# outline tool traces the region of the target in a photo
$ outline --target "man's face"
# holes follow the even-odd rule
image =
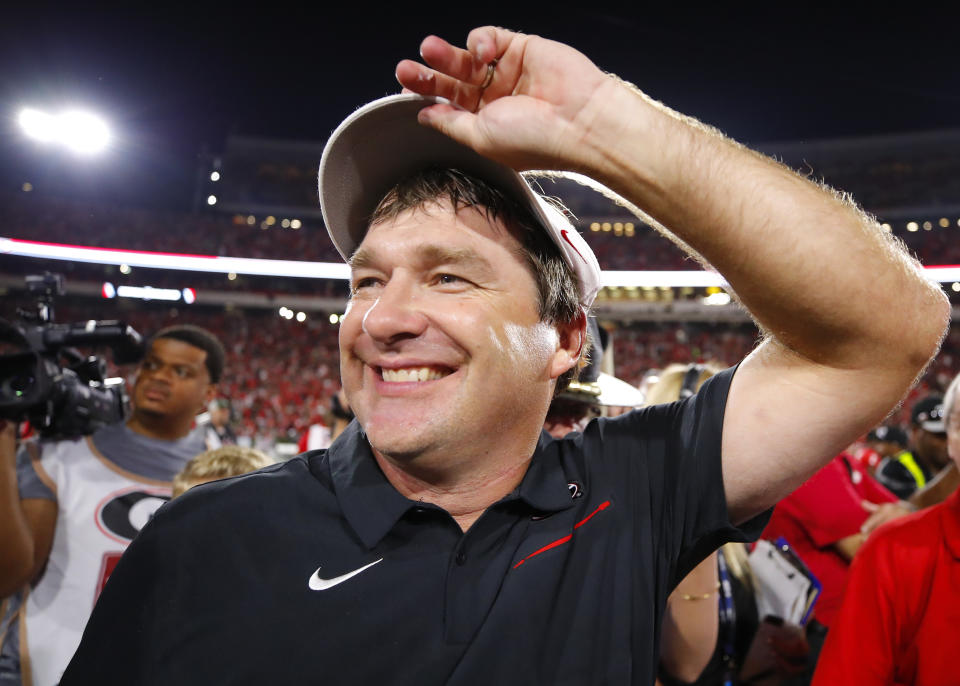
[[[911,437],[916,457],[927,464],[938,470],[947,465],[949,461],[947,454],[947,440],[946,435],[929,432],[919,427],[913,427]]]
[[[950,415],[947,419],[947,446],[949,456],[954,462],[960,469],[960,403],[955,399]]]
[[[219,427],[225,426],[228,422],[230,418],[230,408],[217,406],[210,411],[210,415],[211,423],[216,426]]]
[[[445,465],[479,451],[505,449],[518,434],[538,433],[551,397],[552,380],[570,366],[571,354],[560,345],[557,330],[539,319],[537,286],[524,260],[519,241],[499,222],[490,223],[484,215],[470,207],[454,213],[449,205],[432,204],[371,227],[351,262],[353,295],[340,329],[341,373],[346,396],[375,450],[399,459],[412,459],[424,454],[443,456]]]
[[[194,416],[204,408],[214,390],[205,365],[206,351],[189,344],[172,338],[159,338],[154,341],[141,364],[133,390],[134,414],[168,418],[174,421],[181,421]]]

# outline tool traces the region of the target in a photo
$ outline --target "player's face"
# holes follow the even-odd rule
[[[552,390],[551,380],[570,367],[569,356],[559,347],[557,329],[539,320],[537,285],[525,262],[520,244],[500,222],[492,223],[477,210],[467,209],[454,213],[450,207],[433,204],[372,227],[352,260],[352,300],[340,328],[341,372],[346,395],[373,447],[383,454],[404,460],[427,454],[450,460],[507,445],[518,431],[540,430]]]
[[[213,389],[205,363],[206,351],[176,339],[160,338],[154,341],[141,364],[134,387],[133,400],[136,414],[143,414],[159,417],[167,417],[175,421],[193,417],[203,409]]]

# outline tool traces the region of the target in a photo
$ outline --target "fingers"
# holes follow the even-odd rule
[[[861,507],[865,510],[869,512],[875,512],[880,509],[880,505],[867,500],[861,500]]]
[[[441,73],[468,84],[478,86],[483,83],[487,70],[486,62],[476,58],[467,50],[456,48],[446,41],[436,36],[428,36],[421,44],[420,53],[426,64]]]
[[[860,530],[863,535],[868,535],[884,521],[876,513],[863,522]]]
[[[472,110],[476,109],[483,91],[480,87],[469,84],[436,71],[411,60],[405,60],[398,64],[395,75],[398,81],[404,89],[422,95],[443,97],[465,109]]]
[[[486,26],[472,30],[469,34],[467,40],[467,49],[476,59],[480,64],[484,65],[503,56],[506,51],[511,39],[515,34],[507,30],[491,26]]]
[[[427,66],[406,59],[399,63],[396,70],[396,76],[402,87],[416,93],[444,97],[469,110],[476,110],[483,99],[495,98],[510,92],[516,81],[516,73],[522,62],[522,55],[506,54],[518,34],[494,27],[481,27],[470,32],[467,42],[467,49],[458,48],[441,38],[431,35],[423,40],[420,47],[420,54]],[[492,64],[496,64],[496,74],[492,70]]]

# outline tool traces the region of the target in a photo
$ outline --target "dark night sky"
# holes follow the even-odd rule
[[[534,11],[527,3],[470,3],[478,10],[449,9],[463,5],[393,4],[388,12],[371,3],[344,3],[356,9],[331,13],[266,3],[258,9],[235,10],[204,3],[187,9],[154,3],[143,8],[39,4],[3,10],[0,33],[0,178],[6,190],[34,177],[66,180],[82,195],[159,206],[188,205],[196,155],[204,144],[219,151],[229,133],[320,141],[357,105],[396,90],[392,69],[399,58],[415,57],[420,38],[432,32],[461,44],[469,28],[488,22],[555,38],[581,49],[604,69],[614,71],[675,108],[698,117],[749,143],[960,127],[960,34],[956,33],[957,15],[911,10],[885,14],[805,9],[753,12],[746,9],[696,11],[686,4],[670,9],[587,1],[581,4],[539,3],[551,12]],[[118,136],[115,147],[101,158],[80,163],[22,140],[14,124],[19,107],[81,103],[109,118]]]

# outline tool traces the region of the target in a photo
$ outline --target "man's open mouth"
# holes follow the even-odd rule
[[[451,370],[431,367],[412,367],[408,368],[392,369],[380,368],[381,377],[385,381],[390,383],[411,382],[419,382],[435,380],[442,378],[451,373]]]

